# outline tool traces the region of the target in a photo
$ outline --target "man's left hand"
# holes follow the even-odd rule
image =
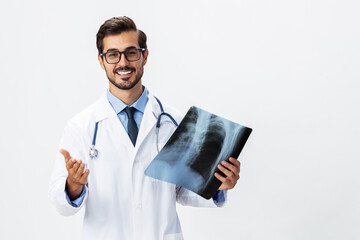
[[[224,161],[220,162],[222,163],[218,165],[219,170],[224,173],[226,177],[224,177],[217,173],[215,173],[215,177],[222,182],[222,183],[218,190],[228,190],[234,188],[237,182],[240,177],[239,175],[240,173],[240,161],[234,158],[230,157],[229,160],[231,163]]]

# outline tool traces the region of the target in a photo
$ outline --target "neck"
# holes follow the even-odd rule
[[[143,89],[141,81],[139,81],[132,89],[128,89],[126,90],[120,89],[115,86],[110,82],[109,83],[109,89],[111,93],[122,101],[127,105],[130,105],[137,101],[139,99],[143,92]]]

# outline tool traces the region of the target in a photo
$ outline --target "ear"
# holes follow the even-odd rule
[[[146,64],[149,53],[149,51],[147,48],[143,55],[144,57],[143,65],[145,65]]]
[[[105,70],[104,61],[103,63],[103,59],[98,53],[98,59],[99,63],[103,70]]]

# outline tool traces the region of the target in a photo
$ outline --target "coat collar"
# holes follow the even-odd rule
[[[95,121],[98,122],[108,118],[114,114],[116,114],[112,107],[111,106],[107,98],[107,92],[105,91],[100,98],[95,104]]]
[[[112,94],[108,88],[107,90],[107,97],[109,101],[110,104],[116,113],[118,114],[125,109],[128,105],[126,104],[121,100]],[[148,100],[148,89],[145,87],[143,87],[143,92],[141,95],[133,104],[129,105],[130,107],[134,107],[135,109],[139,111],[143,114]]]
[[[161,112],[160,106],[153,95],[149,91],[149,99],[144,111],[143,119],[142,119],[136,143],[135,150],[137,151],[146,137],[150,132],[153,127],[155,127],[157,119]],[[95,104],[95,122],[99,122],[114,116],[116,113],[110,104],[107,98],[106,90]]]

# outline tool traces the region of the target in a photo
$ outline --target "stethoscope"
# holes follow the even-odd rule
[[[157,150],[159,153],[158,142],[158,136],[160,127],[161,119],[162,116],[167,116],[177,128],[178,126],[178,124],[172,116],[168,113],[164,112],[163,106],[159,99],[155,97],[155,98],[158,103],[160,107],[161,112],[157,119],[156,128],[156,142]],[[96,158],[98,155],[98,151],[95,147],[96,142],[96,138],[98,129],[98,123],[100,122],[96,122],[94,131],[92,143],[90,147],[89,154],[90,158]]]

